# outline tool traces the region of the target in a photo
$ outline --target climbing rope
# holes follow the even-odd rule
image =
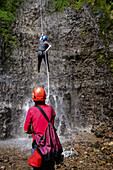
[[[43,34],[43,30],[42,19],[42,15],[40,11],[41,11],[43,10],[40,10],[41,2],[41,0],[38,0],[38,11],[39,23],[39,31],[41,36]]]
[[[42,9],[40,10],[40,6],[41,6],[41,0],[38,0],[39,33],[40,32],[40,36],[42,36],[43,35],[43,24],[42,24]],[[46,69],[47,69],[47,78],[48,78],[48,95],[47,95],[47,103],[49,101],[49,70],[48,70],[47,56],[45,51],[45,62],[46,62]],[[40,12],[41,11],[41,12]]]
[[[45,59],[47,72],[48,82],[48,92],[47,99],[49,102],[49,73],[47,60],[47,55],[45,51]]]
[[[43,34],[43,29],[42,18],[42,8],[41,11],[41,24],[42,36]],[[40,1],[41,1],[42,0],[40,0]]]

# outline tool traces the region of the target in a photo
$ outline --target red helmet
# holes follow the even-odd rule
[[[33,90],[32,97],[33,101],[45,101],[46,99],[46,94],[45,90],[41,87],[37,87]]]

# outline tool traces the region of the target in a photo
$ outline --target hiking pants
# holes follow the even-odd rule
[[[46,61],[47,62],[46,68],[47,67],[48,67],[48,71],[49,71],[49,67],[48,58],[48,53],[46,52],[45,54],[45,51],[38,51],[38,72],[40,72],[41,63],[42,61],[42,57],[44,60],[46,65]],[[46,56],[46,60],[45,59]]]
[[[37,168],[38,167],[33,167],[33,170],[55,170],[54,165],[54,163],[52,162],[42,162],[42,163],[41,167]]]

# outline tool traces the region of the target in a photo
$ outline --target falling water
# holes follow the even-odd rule
[[[33,103],[32,99],[27,99],[23,105],[23,109],[25,114],[25,116],[27,112],[30,107],[33,106],[34,102]]]
[[[56,118],[54,119],[56,120],[55,124],[57,127],[57,132],[59,136],[62,136],[62,130],[63,130],[65,129],[61,127],[64,125],[68,134],[69,133],[70,133],[71,128],[70,127],[69,122],[66,115],[63,113],[63,108],[61,107],[58,108],[58,103],[57,96],[55,95],[53,95],[53,97],[55,105]],[[60,97],[60,104],[62,107],[63,103],[63,99],[64,98]],[[59,123],[56,123],[57,122]]]

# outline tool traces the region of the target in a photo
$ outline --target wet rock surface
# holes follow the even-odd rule
[[[94,16],[93,12],[87,5],[82,7],[80,11],[75,10],[73,7],[66,8],[62,13],[52,12],[48,7],[48,1],[44,0],[42,1],[40,15],[41,13],[44,34],[46,34],[52,47],[49,52],[50,76],[50,104],[55,107],[56,115],[55,126],[56,126],[60,135],[66,135],[76,131],[76,128],[86,129],[88,132],[98,121],[103,122],[103,121],[107,122],[109,117],[113,117],[113,78],[110,73],[110,68],[102,63],[98,62],[98,57],[107,56],[109,50],[106,46],[104,40],[101,36],[97,20]],[[16,137],[20,136],[25,137],[23,126],[27,110],[30,106],[34,105],[31,98],[34,87],[41,86],[45,88],[46,92],[48,91],[48,87],[46,69],[44,61],[42,63],[40,75],[38,74],[37,69],[38,62],[37,55],[40,33],[39,21],[40,17],[38,14],[38,5],[37,0],[32,1],[28,0],[25,0],[19,9],[15,18],[14,25],[14,35],[17,35],[18,43],[15,47],[11,59],[13,63],[7,73],[0,73],[0,86],[1,90],[0,105],[11,109],[10,125],[9,132],[6,134],[11,137]],[[6,136],[4,133],[4,129],[2,129],[2,125],[0,125],[1,133]],[[112,40],[109,45],[112,53]]]
[[[95,18],[92,10],[87,7],[87,5],[81,8],[80,12],[71,7],[67,8],[61,13],[53,12],[48,7],[48,1],[43,0],[40,13],[42,16],[42,21],[44,34],[46,34],[52,47],[49,52],[50,76],[50,104],[54,106],[56,113],[56,117],[55,124],[58,129],[58,133],[61,135],[66,135],[76,131],[76,128],[86,129],[88,132],[97,121],[104,122],[108,121],[107,117],[113,117],[113,87],[113,78],[110,73],[110,68],[102,63],[98,62],[98,56],[108,55],[104,40],[100,35],[97,19]],[[16,137],[21,136],[25,137],[23,130],[23,126],[27,110],[30,106],[34,105],[31,98],[34,87],[41,86],[45,88],[46,92],[48,91],[46,68],[43,60],[42,62],[41,71],[38,75],[37,68],[38,63],[37,56],[38,46],[40,34],[38,8],[38,4],[36,0],[33,1],[25,0],[18,11],[14,23],[14,34],[16,35],[19,42],[15,47],[11,59],[13,63],[10,68],[9,72],[0,74],[0,82],[1,92],[0,105],[4,107],[9,107],[11,110],[10,129],[9,136]],[[110,49],[112,49],[112,40],[111,42]],[[48,12],[51,12],[49,15]],[[1,125],[0,129],[2,129]]]
[[[0,107],[0,139],[3,139],[7,137],[8,136],[9,136],[10,129],[10,125],[11,113],[11,109],[7,107]]]
[[[112,170],[113,168],[113,140],[110,140],[112,139],[107,137],[102,138],[98,138],[94,135],[90,133],[80,131],[78,134],[76,134],[75,138],[69,137],[68,136],[66,142],[62,142],[63,148],[64,150],[63,155],[64,153],[64,160],[62,163],[55,165],[55,169],[62,170],[77,170],[75,169],[87,170],[91,169],[92,170]],[[23,147],[20,148],[15,145],[13,145],[13,149],[9,146],[5,148],[5,143],[4,146],[0,147],[0,169],[9,170],[24,170],[22,169],[28,170],[32,169],[27,163],[30,156],[31,154],[31,150],[29,145],[29,147],[24,149]]]

